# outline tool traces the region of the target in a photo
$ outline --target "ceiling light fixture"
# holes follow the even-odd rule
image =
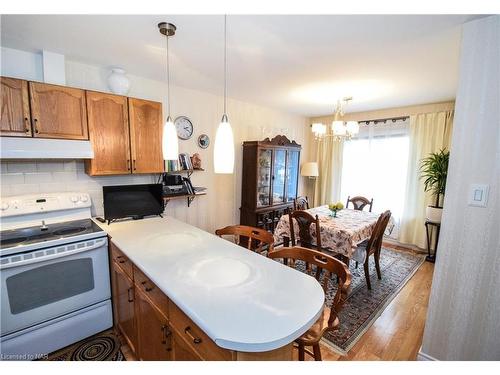
[[[341,100],[338,100],[334,115],[334,119],[331,125],[331,134],[327,134],[327,129],[325,124],[319,123],[315,123],[311,125],[314,135],[316,140],[320,140],[326,137],[332,137],[336,140],[339,141],[343,139],[351,139],[355,135],[359,133],[359,125],[357,121],[343,121],[342,118],[345,114],[344,110],[350,100],[352,100],[352,97],[346,97]]]
[[[159,32],[166,37],[166,62],[167,84],[167,111],[168,115],[165,123],[163,127],[162,142],[162,151],[164,160],[178,160],[178,140],[176,128],[170,116],[170,80],[169,57],[169,37],[175,35],[176,30],[176,26],[170,23],[164,22],[158,24]]]
[[[217,130],[214,145],[214,172],[221,174],[232,174],[234,167],[234,141],[233,132],[226,113],[227,91],[227,16],[224,14],[224,109],[222,118]]]

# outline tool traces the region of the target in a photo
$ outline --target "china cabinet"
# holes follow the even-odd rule
[[[300,154],[301,146],[294,141],[290,141],[285,135],[279,135],[271,139],[266,139],[262,141],[248,141],[243,143],[243,165],[242,198],[240,224],[263,228],[272,232],[283,214],[293,207],[293,202],[297,195]]]

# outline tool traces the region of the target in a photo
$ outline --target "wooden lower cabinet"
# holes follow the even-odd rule
[[[136,312],[138,343],[138,358],[141,360],[149,360],[156,361],[172,359],[172,334],[167,317],[160,311],[157,308],[141,290],[136,290]]]
[[[173,334],[173,360],[180,361],[200,361],[204,359],[195,352],[182,338],[181,335],[174,331]]]
[[[115,262],[112,262],[112,291],[115,326],[120,330],[131,350],[135,352],[137,348],[136,326],[135,311],[135,294],[133,281],[126,275],[124,270]]]
[[[292,343],[283,347],[272,351],[260,353],[247,353],[237,352],[219,347],[178,307],[142,272],[110,241],[110,257],[112,265],[112,279],[114,322],[115,328],[125,339],[131,350],[139,360],[166,360],[191,361],[210,360],[220,361],[227,360],[292,360]],[[125,272],[119,263],[119,260],[132,267]]]

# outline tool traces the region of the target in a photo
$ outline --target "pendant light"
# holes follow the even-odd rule
[[[163,127],[162,145],[163,160],[178,160],[178,140],[176,128],[170,116],[170,81],[169,58],[169,37],[175,35],[176,26],[170,23],[163,22],[158,24],[159,32],[166,37],[166,54],[167,92],[167,110],[168,115],[165,123]]]
[[[221,174],[232,174],[234,167],[234,141],[233,132],[226,113],[227,91],[227,16],[224,14],[224,110],[222,118],[217,130],[214,145],[214,172]]]

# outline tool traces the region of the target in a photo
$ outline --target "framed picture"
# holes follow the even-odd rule
[[[209,146],[210,142],[210,138],[205,134],[203,134],[198,137],[198,146],[203,149],[205,149]]]

